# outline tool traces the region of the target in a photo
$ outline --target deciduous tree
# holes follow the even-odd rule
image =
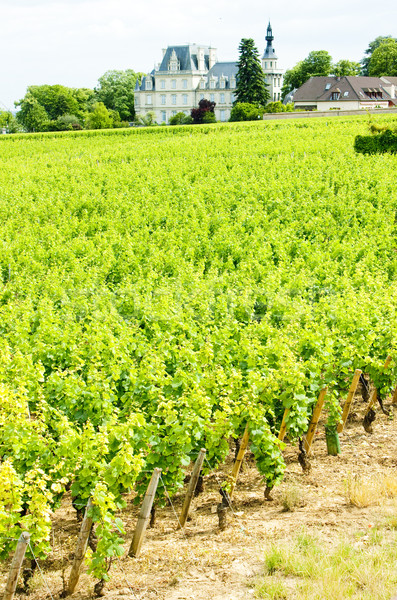
[[[386,39],[373,51],[369,64],[369,75],[378,77],[385,76],[397,76],[397,41],[393,39]]]
[[[103,102],[107,109],[117,111],[122,121],[132,121],[135,115],[134,102],[134,91],[137,80],[141,81],[143,73],[137,73],[130,69],[125,71],[119,70],[109,70],[103,76],[99,78],[99,85],[95,90],[96,97],[98,101]]]
[[[389,35],[387,36],[379,36],[374,40],[370,42],[367,49],[366,49],[364,58],[361,61],[362,68],[361,73],[364,77],[369,75],[369,64],[373,53],[380,45],[384,41],[391,39],[397,40],[397,38],[393,38],[393,37]]]

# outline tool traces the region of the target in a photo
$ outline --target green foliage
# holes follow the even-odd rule
[[[286,71],[283,79],[282,96],[283,98],[293,90],[300,87],[306,81],[312,77],[325,76],[332,74],[332,58],[327,51],[323,50],[310,52],[306,58],[298,63],[291,69]]]
[[[275,102],[270,102],[265,106],[264,111],[266,113],[277,113],[286,112],[286,109],[284,104],[280,101],[273,101]]]
[[[371,126],[372,135],[366,135],[368,136],[358,135],[356,136],[354,142],[354,148],[356,152],[366,154],[389,153],[397,153],[397,130],[389,127],[383,127]]]
[[[13,541],[25,527],[32,531],[34,552],[44,558],[50,547],[51,514],[69,488],[76,506],[83,509],[91,496],[99,548],[88,560],[94,577],[107,578],[111,560],[121,554],[125,493],[133,487],[140,502],[154,467],[163,468],[156,502],[164,504],[167,492],[172,496],[181,486],[188,466],[203,446],[207,449],[206,474],[217,468],[229,453],[228,439],[241,435],[248,423],[252,450],[260,473],[270,488],[284,475],[283,446],[277,438],[284,410],[288,407],[287,432],[291,440],[304,434],[320,389],[329,386],[329,410],[336,420],[356,367],[366,371],[385,397],[397,380],[397,266],[394,219],[396,211],[394,157],[386,155],[371,161],[351,151],[352,140],[364,118],[340,117],[336,120],[264,121],[206,126],[49,133],[0,137],[0,214],[0,544],[3,560],[14,550]],[[379,137],[393,119],[381,116]],[[383,367],[387,354],[394,356],[388,370]]]
[[[386,39],[381,42],[377,48],[373,52],[370,59],[368,67],[369,75],[378,77],[387,76],[397,76],[397,40],[393,39]]]
[[[236,83],[235,103],[243,103],[258,104],[264,106],[270,97],[265,78],[261,65],[258,52],[253,39],[242,39],[239,48],[239,60],[237,64],[238,69]]]
[[[360,63],[343,59],[333,65],[332,70],[332,75],[337,77],[352,76],[356,76],[360,75],[361,67]]]
[[[172,116],[169,121],[170,126],[171,125],[176,125],[191,124],[193,121],[191,116],[190,115],[186,115],[182,112],[178,112],[177,114]]]
[[[95,90],[96,101],[103,102],[107,109],[115,111],[118,113],[122,121],[133,121],[135,116],[134,99],[134,90],[137,81],[141,81],[143,73],[137,73],[130,69],[125,71],[117,70],[108,71],[98,79],[99,85]]]
[[[50,119],[45,109],[31,93],[27,93],[24,99],[19,102],[16,106],[20,106],[20,110],[17,113],[16,117],[18,121],[26,131],[31,132],[45,130]]]
[[[369,76],[369,66],[371,58],[373,53],[384,41],[391,40],[397,41],[397,38],[393,38],[389,35],[390,36],[379,36],[374,40],[370,42],[367,49],[366,49],[364,58],[361,61],[362,68],[361,73],[364,76]]]
[[[111,114],[104,104],[103,102],[98,102],[93,105],[92,110],[87,116],[86,121],[86,129],[107,129],[113,127],[113,119]]]
[[[0,129],[5,128],[7,133],[16,133],[22,131],[22,129],[15,116],[9,111],[0,111]]]
[[[246,102],[238,102],[232,108],[230,117],[229,121],[255,121],[262,118],[264,111],[263,107],[253,104]]]
[[[135,124],[139,126],[143,126],[147,127],[157,125],[156,119],[156,115],[154,111],[149,111],[143,116],[139,116],[135,118]]]

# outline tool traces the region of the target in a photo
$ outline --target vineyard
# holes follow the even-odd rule
[[[286,121],[115,131],[3,136],[0,143],[0,557],[5,561],[12,557],[22,531],[31,534],[25,557],[45,561],[51,550],[51,515],[69,497],[79,519],[86,515],[94,522],[88,572],[102,584],[112,576],[112,562],[126,553],[124,511],[131,492],[138,507],[142,502],[155,469],[162,469],[154,505],[160,512],[183,487],[185,478],[203,447],[206,452],[200,475],[214,476],[229,456],[231,439],[247,438],[267,499],[285,474],[284,438],[301,447],[319,397],[323,394],[328,427],[338,427],[355,371],[360,370],[381,404],[392,394],[397,382],[397,318],[396,155],[357,155],[353,148],[355,135],[367,132],[367,116],[332,119]],[[224,498],[239,491],[236,476],[222,479]],[[393,118],[381,116],[378,122],[391,123]]]

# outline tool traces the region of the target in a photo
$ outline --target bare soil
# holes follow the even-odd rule
[[[148,529],[140,557],[135,559],[126,557],[115,562],[111,569],[111,580],[106,585],[103,592],[107,600],[139,599],[174,600],[237,600],[255,597],[255,586],[264,569],[264,547],[272,541],[292,539],[300,530],[324,534],[330,539],[339,540],[350,531],[367,531],[382,520],[390,509],[386,504],[359,508],[349,505],[345,493],[345,480],[350,476],[375,477],[395,471],[397,464],[396,436],[397,420],[382,414],[378,406],[372,435],[365,432],[361,423],[365,406],[361,399],[356,399],[345,430],[340,436],[341,455],[328,457],[323,422],[320,423],[313,445],[310,474],[304,474],[297,460],[298,447],[288,443],[284,453],[287,466],[284,481],[273,492],[273,502],[264,501],[264,484],[248,452],[233,498],[233,513],[228,514],[228,528],[224,531],[219,531],[216,507],[220,500],[219,485],[223,475],[231,471],[233,452],[221,472],[204,478],[205,490],[193,502],[191,517],[183,532],[176,530],[177,523],[176,514],[180,512],[183,500],[183,491],[173,501],[174,505],[159,510],[155,527]],[[53,516],[53,550],[47,561],[40,565],[43,575],[36,569],[29,595],[19,592],[19,598],[34,600],[53,597],[58,599],[63,588],[63,579],[67,581],[79,528],[69,497],[65,499],[62,506]],[[130,501],[122,517],[126,527],[126,551],[129,545],[135,525],[138,509]],[[92,598],[95,581],[84,572],[73,597],[80,600]],[[282,498],[292,487],[298,491],[299,505],[292,511],[283,511]],[[2,564],[0,571],[0,593],[4,588],[8,565]]]

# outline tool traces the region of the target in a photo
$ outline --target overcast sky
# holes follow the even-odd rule
[[[316,0],[271,2],[267,4],[258,0],[150,0],[146,2],[133,0],[0,0],[0,108],[14,108],[14,101],[23,97],[28,85],[53,84],[59,83],[71,87],[94,87],[99,77],[109,69],[131,69],[148,72],[161,60],[163,47],[173,44],[193,43],[210,44],[218,48],[218,60],[237,60],[240,38],[253,37],[260,53],[264,51],[267,22],[270,18],[275,39],[273,44],[279,57],[279,66],[287,70],[313,50],[326,49],[336,61],[342,58],[360,61],[369,42],[379,35],[397,35],[397,3],[393,0],[334,0],[327,2]]]

